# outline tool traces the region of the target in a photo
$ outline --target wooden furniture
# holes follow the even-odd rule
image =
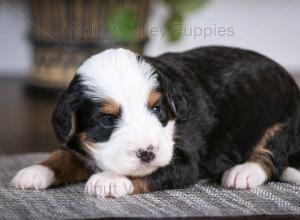
[[[30,35],[34,49],[34,65],[28,83],[32,86],[45,88],[58,89],[64,88],[72,78],[81,62],[92,54],[97,53],[105,49],[113,47],[125,47],[137,52],[142,52],[143,46],[147,40],[147,34],[144,29],[144,25],[148,16],[149,0],[50,0],[29,0],[33,22]]]

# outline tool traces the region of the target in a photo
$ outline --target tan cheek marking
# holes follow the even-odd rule
[[[118,116],[120,112],[120,105],[118,103],[111,99],[110,99],[106,101],[105,101],[102,103],[101,104],[100,110],[102,113]]]
[[[84,142],[88,140],[88,137],[86,133],[84,132],[79,133],[77,135],[78,139],[82,142]]]
[[[133,194],[137,194],[150,192],[150,190],[149,186],[147,182],[144,178],[138,178],[130,177],[130,181],[131,180],[134,187],[134,190]]]
[[[148,102],[148,106],[150,107],[154,107],[154,106],[157,102],[161,96],[161,93],[156,90],[152,90],[149,95]]]
[[[282,124],[275,124],[275,125],[268,129],[266,131],[260,140],[256,145],[254,149],[250,158],[250,161],[256,162],[260,164],[267,174],[269,178],[270,176],[271,178],[273,170],[275,170],[273,163],[270,157],[272,156],[272,151],[266,147],[268,141],[273,138],[275,134],[279,132],[282,128]]]
[[[85,132],[80,132],[82,133],[79,133],[76,135],[80,141],[83,145],[85,147],[89,150],[93,149],[94,147],[95,149],[95,146],[92,140],[91,141]]]

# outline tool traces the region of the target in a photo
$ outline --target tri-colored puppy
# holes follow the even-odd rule
[[[86,190],[90,195],[119,197],[129,194],[188,187],[203,178],[219,178],[223,186],[228,188],[243,189],[253,188],[262,184],[269,180],[281,180],[300,184],[300,173],[298,169],[300,165],[300,95],[298,87],[287,71],[273,61],[255,52],[233,48],[219,47],[202,47],[182,53],[167,53],[157,57],[144,57],[124,49],[110,49],[91,57],[83,63],[67,90],[62,95],[53,115],[53,127],[59,141],[66,147],[51,154],[47,160],[19,171],[12,181],[15,187],[23,189],[44,189],[56,184],[87,180]]]

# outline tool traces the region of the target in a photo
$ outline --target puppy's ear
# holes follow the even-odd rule
[[[82,91],[79,85],[80,80],[78,76],[75,76],[67,89],[60,97],[57,104],[52,116],[52,123],[54,131],[59,142],[65,145],[70,139],[74,134],[76,130],[76,110],[78,109],[80,97]]]
[[[188,94],[185,87],[181,81],[174,77],[170,78],[160,73],[158,76],[158,81],[159,79],[161,89],[162,89],[166,96],[169,104],[173,113],[176,117],[177,119],[182,120],[186,120],[190,111],[190,107]]]

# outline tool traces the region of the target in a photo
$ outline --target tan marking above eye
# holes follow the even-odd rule
[[[148,102],[148,106],[150,107],[154,107],[157,102],[160,98],[161,97],[161,93],[160,92],[156,90],[152,90],[149,95]]]
[[[100,110],[102,113],[118,116],[120,112],[120,107],[119,103],[118,103],[111,99],[110,99],[108,100],[107,100],[101,103]]]

